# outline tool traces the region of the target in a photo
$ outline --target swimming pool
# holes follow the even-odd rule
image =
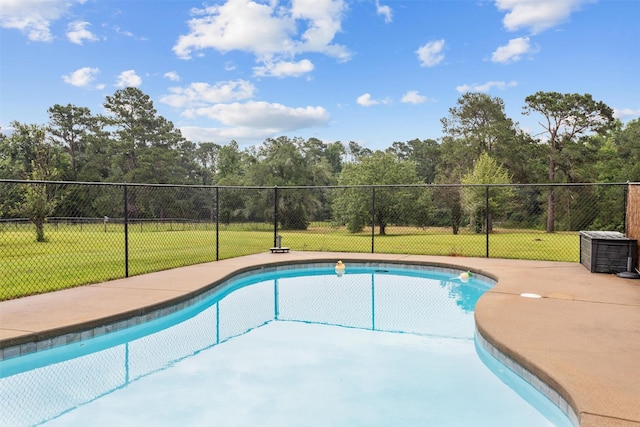
[[[212,294],[175,313],[133,327],[74,344],[0,362],[0,414],[4,425],[213,425],[493,425],[572,425],[558,408],[494,360],[474,339],[473,309],[477,300],[492,284],[474,277],[465,284],[451,272],[415,267],[349,265],[344,275],[338,275],[329,264],[290,268],[280,268],[239,276],[218,287]]]

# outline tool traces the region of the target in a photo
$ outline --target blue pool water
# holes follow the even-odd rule
[[[298,268],[254,274],[230,281],[206,298],[179,312],[133,327],[88,340],[0,362],[0,414],[2,426],[24,426],[44,424],[48,426],[179,425],[268,426],[571,426],[571,422],[559,409],[476,344],[473,311],[476,301],[491,285],[473,277],[467,284],[447,273],[411,268],[377,268],[348,266],[344,276],[326,268]]]

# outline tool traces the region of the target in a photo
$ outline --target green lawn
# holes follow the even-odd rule
[[[46,228],[47,243],[36,243],[34,230],[28,225],[0,228],[0,300],[8,299],[124,277],[125,273],[125,249],[124,228],[122,224],[64,225],[48,224]],[[129,276],[216,260],[216,229],[210,224],[148,224],[129,225]],[[486,253],[486,236],[472,233],[466,229],[456,236],[448,229],[432,228],[388,227],[386,236],[375,235],[374,248],[376,253],[395,253],[484,257]],[[489,257],[512,258],[579,262],[579,238],[577,232],[547,234],[530,230],[506,230],[500,229],[489,236]],[[353,235],[342,229],[323,224],[313,224],[307,231],[282,230],[283,244],[293,250],[358,252],[371,253],[371,229]],[[220,225],[219,236],[219,260],[267,251],[273,244],[273,232],[270,224]]]

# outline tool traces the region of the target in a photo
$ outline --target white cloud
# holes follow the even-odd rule
[[[218,121],[229,126],[249,127],[273,130],[274,132],[289,131],[312,126],[325,125],[329,119],[329,113],[322,107],[310,107],[294,108],[285,106],[281,104],[256,101],[250,101],[245,103],[218,104],[208,107],[197,108],[192,112],[197,116],[204,116]]]
[[[19,30],[24,34],[32,41],[48,42],[53,40],[50,28],[51,24],[65,15],[73,3],[84,3],[85,0],[51,1],[52,0],[2,0],[0,10],[0,27]]]
[[[117,80],[115,84],[116,87],[139,87],[142,83],[142,79],[136,74],[135,70],[128,70],[119,74]]]
[[[416,52],[420,61],[421,66],[426,67],[430,67],[434,66],[438,64],[443,60],[445,56],[442,52],[445,46],[445,42],[444,38],[439,40],[431,41],[420,47]]]
[[[187,88],[175,87],[169,89],[171,94],[161,97],[160,102],[164,103],[177,108],[187,107],[188,108],[204,106],[212,104],[229,102],[253,98],[255,88],[252,83],[244,80],[238,80],[236,81],[227,81],[219,82],[212,86],[208,83],[200,82],[192,83]]]
[[[401,100],[402,103],[419,104],[426,102],[428,100],[426,96],[419,95],[418,91],[408,91],[408,92],[404,94]]]
[[[303,60],[296,62],[283,61],[275,63],[267,62],[262,66],[254,67],[254,75],[262,77],[266,76],[281,77],[298,77],[312,71],[314,67],[313,63],[307,59],[303,59]]]
[[[194,109],[187,112],[187,116],[194,117],[206,117],[218,121],[227,127],[210,128],[196,127],[181,127],[184,136],[192,141],[217,140],[234,140],[260,139],[309,127],[324,126],[329,122],[330,116],[324,108],[311,106],[299,108],[294,108],[275,103],[249,101],[245,103],[218,104],[213,106]]]
[[[456,87],[456,90],[461,93],[472,92],[481,92],[485,93],[490,91],[491,89],[496,88],[502,90],[511,87],[517,86],[517,82],[515,81],[506,82],[502,81],[490,81],[483,84],[476,84],[468,85],[466,84]]]
[[[357,100],[356,100],[359,105],[367,107],[370,106],[378,104],[379,102],[372,99],[370,94],[369,93],[365,93],[357,98]]]
[[[367,107],[380,104],[388,104],[392,101],[388,98],[379,100],[372,99],[371,95],[369,93],[365,93],[357,98],[356,101],[359,105],[366,107]]]
[[[180,77],[177,72],[173,71],[169,71],[171,72],[167,72],[162,76],[172,81],[180,81]]]
[[[524,54],[533,53],[534,50],[531,46],[529,37],[521,37],[519,38],[511,39],[506,46],[502,46],[492,53],[492,62],[505,63],[514,62],[519,61]]]
[[[73,43],[80,45],[82,45],[84,40],[91,41],[96,41],[99,39],[86,28],[91,24],[85,21],[75,21],[68,24],[66,34],[68,39]]]
[[[385,22],[385,23],[389,23],[392,22],[392,11],[390,7],[386,5],[380,5],[379,0],[376,0],[376,11],[378,15],[380,15],[384,16]]]
[[[192,18],[189,22],[189,33],[178,38],[173,50],[178,57],[185,59],[191,58],[193,52],[211,48],[223,52],[234,50],[246,51],[254,54],[258,62],[265,63],[265,71],[269,62],[276,64],[290,60],[299,54],[307,52],[318,52],[344,60],[350,59],[351,55],[344,46],[332,43],[335,36],[341,29],[341,21],[346,7],[343,0],[293,0],[290,9],[278,5],[276,1],[264,3],[251,0],[227,0],[224,4],[211,6],[201,9],[192,9]]]
[[[622,119],[634,117],[640,117],[640,109],[621,108],[623,109],[614,108],[614,117],[620,119]]]
[[[293,0],[292,4],[291,15],[296,21],[296,24],[306,27],[306,31],[300,36],[300,40],[294,42],[296,45],[295,53],[314,52],[323,53],[337,58],[343,61],[349,60],[351,55],[345,47],[341,45],[331,44],[332,40],[341,30],[341,23],[344,13],[347,8],[343,0]]]
[[[513,31],[524,28],[528,28],[533,34],[536,34],[553,27],[567,20],[572,13],[580,9],[582,5],[594,2],[594,0],[496,0],[495,3],[497,8],[502,11],[508,11],[502,21],[506,30]]]
[[[67,75],[63,75],[62,77],[65,83],[78,87],[85,87],[89,86],[99,73],[99,68],[83,67]]]
[[[293,44],[289,36],[295,32],[295,21],[289,17],[274,15],[274,5],[259,4],[249,0],[229,0],[221,5],[210,6],[203,9],[191,9],[194,16],[189,22],[190,33],[180,36],[173,49],[178,57],[186,59],[190,58],[192,51],[212,48],[222,52],[234,50],[244,50],[260,55],[270,54],[285,49],[293,49]]]

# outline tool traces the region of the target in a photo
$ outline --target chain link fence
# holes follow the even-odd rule
[[[0,300],[8,299],[172,268],[268,251],[280,242],[292,250],[414,254],[506,258],[579,262],[579,230],[625,231],[628,184],[502,185],[434,185],[322,187],[242,187],[190,186],[0,180]]]

